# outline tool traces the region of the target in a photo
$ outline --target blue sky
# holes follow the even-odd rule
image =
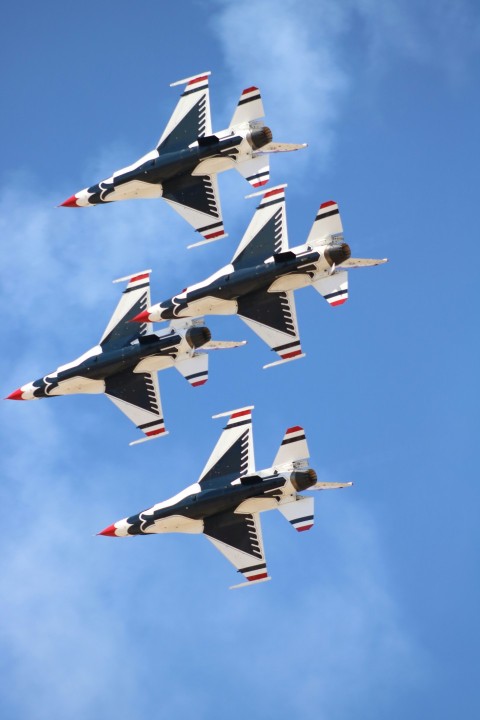
[[[250,189],[240,176],[229,172],[219,178],[228,239],[190,252],[191,229],[162,202],[140,201],[78,211],[55,208],[59,202],[153,148],[178,98],[172,81],[210,69],[213,130],[225,127],[242,88],[260,86],[269,123],[278,141],[309,143],[306,152],[271,159],[271,183],[286,183],[290,243],[303,243],[321,201],[338,200],[353,255],[391,258],[387,266],[351,272],[349,303],[332,310],[311,288],[297,292],[297,312],[306,359],[264,372],[270,352],[236,317],[208,319],[216,337],[249,340],[245,348],[212,357],[209,383],[194,391],[173,370],[159,374],[169,437],[131,449],[134,429],[106,398],[82,396],[30,403],[3,403],[0,408],[2,537],[0,607],[0,706],[2,718],[88,720],[104,715],[214,718],[299,717],[318,720],[474,716],[479,710],[478,430],[478,305],[472,271],[478,265],[478,165],[480,12],[474,0],[432,2],[301,0],[149,3],[10,5],[2,14],[2,162],[0,171],[1,297],[4,327],[1,360],[2,395],[76,357],[97,342],[119,297],[113,278],[152,267],[152,299],[157,302],[229,261],[252,215],[256,202],[243,199]],[[272,582],[230,593],[235,571],[205,538],[171,535],[122,541],[95,536],[105,525],[172,495],[197,478],[223,425],[211,415],[253,403],[257,467],[270,465],[286,427],[299,423],[306,428],[313,466],[323,480],[355,481],[350,491],[316,494],[316,525],[310,532],[298,536],[278,513],[263,514],[264,540]]]

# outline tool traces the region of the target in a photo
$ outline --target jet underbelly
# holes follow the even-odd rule
[[[274,293],[282,292],[292,290],[294,290],[305,287],[311,284],[311,279],[309,275],[303,273],[297,274],[292,273],[287,275],[282,276],[273,281],[267,292]]]
[[[194,301],[189,302],[186,308],[178,313],[177,317],[194,317],[211,314],[216,315],[225,315],[236,314],[238,309],[237,301],[233,300],[225,300],[221,298],[217,298],[212,296],[208,296]]]
[[[180,515],[173,515],[168,517],[158,519],[153,523],[148,525],[144,532],[147,534],[155,534],[177,532],[181,533],[198,534],[203,532],[204,524],[202,520],[196,520]]]
[[[152,356],[142,359],[135,368],[133,372],[138,373],[150,373],[162,370],[174,366],[174,358],[164,355],[162,356]]]
[[[253,497],[242,502],[234,511],[235,514],[251,514],[270,510],[278,507],[278,503],[275,497]]]
[[[79,376],[77,376],[60,381],[59,385],[50,391],[46,390],[49,396],[58,396],[70,394],[96,394],[105,392],[105,382],[102,380],[95,380]]]
[[[107,195],[105,199],[107,201],[117,201],[129,199],[144,198],[157,198],[162,197],[163,192],[161,184],[145,182],[138,180],[133,180],[115,186],[112,192]]]
[[[228,170],[236,167],[236,161],[228,157],[212,157],[201,161],[192,172],[192,176],[197,176],[210,175]]]

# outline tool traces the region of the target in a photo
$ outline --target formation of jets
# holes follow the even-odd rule
[[[143,434],[130,445],[167,435],[156,372],[174,366],[193,387],[203,385],[208,379],[208,350],[236,348],[245,341],[214,341],[205,323],[204,316],[238,314],[278,357],[264,368],[303,358],[296,316],[294,290],[311,285],[334,308],[348,299],[348,269],[384,264],[386,259],[351,258],[351,249],[344,239],[342,222],[336,201],[322,202],[305,243],[289,248],[284,184],[251,194],[262,198],[229,264],[164,301],[151,305],[149,269],[119,279],[127,284],[98,344],[75,360],[12,392],[6,399],[29,400],[81,393],[106,395]],[[255,470],[251,413],[253,405],[215,416],[229,419],[197,482],[171,498],[106,527],[99,535],[117,537],[175,532],[204,534],[246,579],[234,588],[269,580],[261,531],[260,512],[277,508],[297,531],[307,531],[314,523],[314,501],[307,491],[341,488],[353,484],[320,482],[309,464],[309,453],[303,427],[288,428],[270,469]],[[301,149],[307,145],[275,143],[270,129],[263,123],[264,111],[259,89],[253,86],[243,90],[228,128],[212,133],[207,72],[174,83],[185,88],[155,148],[131,165],[113,173],[111,177],[79,192],[60,204],[65,207],[84,207],[137,198],[164,198],[203,238],[189,247],[208,243],[226,236],[219,198],[217,174],[233,167],[256,189],[270,181],[269,154]],[[167,328],[154,333],[151,323],[169,321]]]

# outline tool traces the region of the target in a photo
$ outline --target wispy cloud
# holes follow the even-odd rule
[[[229,93],[234,82],[243,87],[242,83],[251,82],[265,88],[266,117],[277,129],[276,138],[288,141],[310,141],[311,147],[299,162],[301,167],[310,160],[313,152],[316,161],[327,161],[335,141],[335,123],[347,109],[349,91],[395,72],[396,62],[405,60],[418,65],[428,65],[450,80],[459,81],[468,70],[469,60],[480,45],[480,14],[477,6],[468,0],[410,3],[394,0],[379,3],[375,0],[350,0],[340,3],[333,0],[287,0],[281,3],[270,0],[260,0],[254,3],[239,3],[234,0],[215,0],[219,10],[211,22],[222,48],[228,73]]]

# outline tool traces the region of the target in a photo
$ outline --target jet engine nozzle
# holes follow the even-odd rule
[[[261,127],[252,129],[247,135],[247,140],[253,149],[257,150],[271,142],[273,137],[272,131],[266,125]]]
[[[313,469],[309,469],[305,471],[295,471],[291,473],[290,480],[295,490],[299,491],[305,490],[312,486],[316,484],[317,480],[317,474]]]
[[[193,327],[188,329],[185,334],[185,338],[190,347],[194,349],[201,347],[207,343],[211,340],[211,332],[207,327],[203,326],[201,327]]]
[[[324,251],[324,255],[327,262],[331,268],[333,265],[337,266],[346,260],[350,258],[351,254],[351,249],[347,243],[343,243],[329,246]]]

